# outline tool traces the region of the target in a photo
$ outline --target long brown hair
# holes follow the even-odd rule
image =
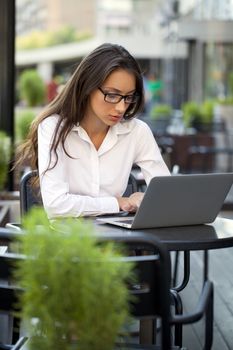
[[[20,164],[27,158],[32,169],[38,169],[38,148],[37,129],[41,121],[54,114],[58,114],[60,117],[54,133],[50,151],[50,161],[52,152],[55,153],[56,159],[55,166],[57,162],[57,148],[60,143],[67,155],[64,144],[66,138],[73,126],[81,122],[85,114],[89,97],[91,93],[101,85],[113,70],[121,68],[133,73],[136,79],[136,93],[140,96],[136,104],[129,105],[123,119],[131,119],[142,109],[144,102],[143,83],[141,70],[137,62],[127,50],[119,45],[106,43],[99,46],[83,59],[61,92],[57,96],[35,119],[31,125],[27,140],[19,147],[16,165]]]

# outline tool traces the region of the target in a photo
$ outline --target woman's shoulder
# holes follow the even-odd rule
[[[58,114],[55,114],[51,115],[45,118],[40,122],[39,126],[42,127],[55,127],[60,119],[60,116]]]
[[[145,128],[148,129],[149,127],[147,123],[140,119],[137,118],[135,119],[134,120],[137,126],[141,128]]]
[[[51,137],[52,134],[53,136],[57,129],[56,128],[58,124],[60,117],[59,115],[55,114],[54,114],[43,119],[38,126],[38,131],[39,135],[41,135],[47,138],[47,137]]]
[[[150,129],[148,125],[143,121],[139,119],[135,118],[130,120],[129,120],[124,123],[126,128],[128,128],[130,130],[137,132],[150,132]]]

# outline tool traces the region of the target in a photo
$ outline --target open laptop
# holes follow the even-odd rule
[[[97,221],[124,227],[131,229],[138,229],[177,226],[193,225],[209,223],[213,222],[217,216],[232,185],[233,181],[233,173],[213,173],[209,174],[196,174],[180,175],[162,176],[154,177],[151,181],[146,191],[140,206],[134,216],[129,216],[125,217],[119,216],[97,218]]]

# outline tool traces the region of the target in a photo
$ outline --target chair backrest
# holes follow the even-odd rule
[[[137,181],[135,177],[131,172],[130,174],[126,190],[123,195],[123,196],[127,196],[126,197],[131,195],[132,193],[137,192],[138,192],[138,186]]]
[[[32,182],[35,177],[36,177],[38,173],[36,170],[32,170],[23,175],[23,176],[20,182],[20,209],[21,217],[25,215],[33,206],[42,206],[42,200],[40,190],[40,188],[33,186],[32,187]],[[128,196],[133,193],[138,191],[137,181],[136,180],[133,174],[131,173],[129,177],[128,183],[124,196]]]
[[[115,233],[111,232],[110,234],[101,232],[100,240],[107,240],[114,241],[126,244],[130,251],[138,249],[145,249],[148,255],[134,256],[125,257],[125,261],[133,261],[135,264],[135,269],[137,278],[137,282],[129,286],[131,292],[136,298],[131,304],[132,315],[140,319],[150,319],[152,320],[161,319],[161,341],[162,345],[160,349],[164,349],[169,350],[171,347],[170,331],[171,309],[171,297],[170,293],[171,271],[171,265],[169,253],[163,244],[154,236],[144,234],[142,235],[133,231],[128,235],[124,235],[121,233]]]
[[[21,217],[25,215],[33,206],[42,206],[42,200],[40,192],[40,189],[35,187],[36,186],[32,186],[32,182],[35,177],[37,176],[38,172],[35,170],[31,171],[30,171],[23,175],[20,182],[20,209]]]
[[[11,244],[15,239],[19,233],[14,230],[10,230],[2,227],[0,229],[0,243],[2,248],[0,255],[0,313],[1,325],[3,328],[0,333],[0,349],[6,350],[18,350],[22,348],[27,340],[27,336],[20,336],[20,320],[17,315],[15,311],[19,311],[18,299],[19,295],[22,291],[19,287],[14,284],[14,270],[16,261],[19,259],[19,255],[10,252],[10,248]]]
[[[12,254],[5,253],[0,255],[0,317],[4,326],[5,331],[4,332],[4,337],[3,341],[8,344],[12,344],[16,343],[19,339],[19,325],[20,323],[18,318],[14,316],[14,313],[19,310],[17,308],[18,294],[20,290],[15,285],[11,283],[12,281],[13,266],[12,263],[16,260],[16,255]],[[0,347],[1,350],[1,344]]]

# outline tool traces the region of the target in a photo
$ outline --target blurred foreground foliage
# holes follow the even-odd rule
[[[125,322],[129,321],[129,305],[130,295],[125,281],[134,281],[132,270],[133,264],[122,260],[123,248],[113,243],[100,243],[97,238],[93,224],[87,220],[79,218],[65,218],[50,222],[42,209],[34,208],[24,220],[23,225],[25,234],[20,235],[20,242],[21,252],[26,258],[20,260],[16,272],[16,278],[24,291],[21,296],[22,314],[30,339],[29,349],[46,350],[85,350],[89,349],[96,350],[108,350],[113,349],[115,341]]]

